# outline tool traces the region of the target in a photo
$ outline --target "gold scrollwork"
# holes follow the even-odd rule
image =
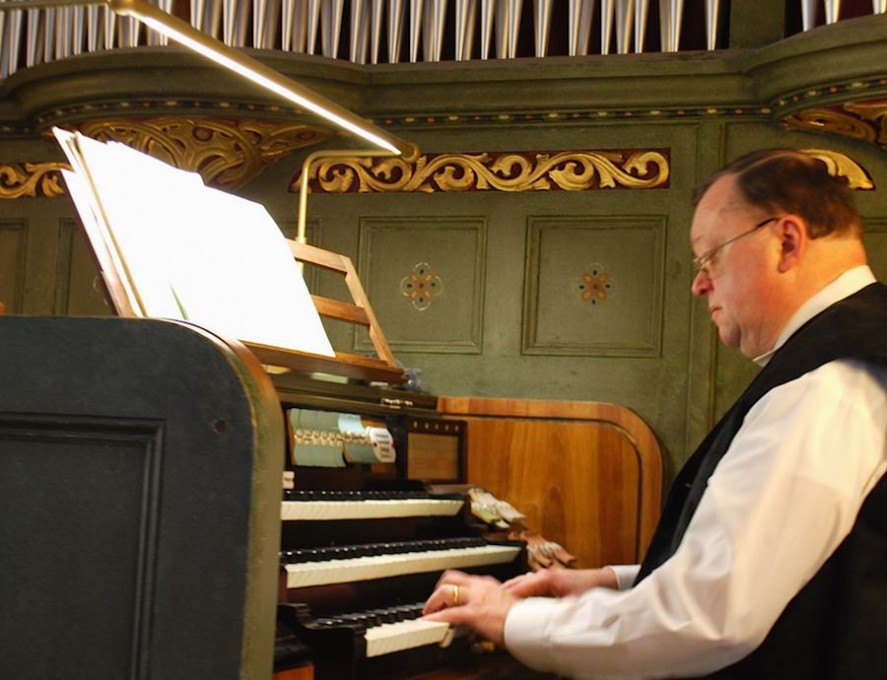
[[[125,119],[92,121],[80,124],[78,128],[83,134],[103,141],[112,140],[119,141],[179,168],[199,172],[208,185],[230,190],[239,187],[258,176],[267,166],[297,149],[317,143],[332,134],[322,128],[296,123],[226,120],[192,117],[159,117],[145,120]]]
[[[887,151],[887,100],[879,99],[849,103],[844,105],[844,109],[849,113],[853,115],[858,116],[861,120],[869,122],[875,129],[875,133],[876,137],[874,141]]]
[[[830,175],[834,177],[846,177],[848,188],[856,190],[874,190],[874,183],[864,168],[846,155],[834,151],[819,149],[800,149],[805,153],[823,162],[826,166]]]
[[[400,158],[354,157],[320,158],[311,168],[309,176],[313,190],[329,193],[368,192],[458,192],[493,190],[511,192],[558,190],[575,191],[621,187],[637,189],[667,186],[670,171],[668,157],[659,151],[644,150],[625,153],[617,151],[581,151],[482,153],[476,154],[455,153],[422,155],[412,164]],[[293,184],[292,190],[297,190],[302,179],[298,178]]]
[[[783,123],[788,127],[801,130],[808,130],[832,133],[867,142],[876,142],[876,134],[871,125],[855,116],[833,108],[820,108],[798,113],[783,119]]]
[[[46,162],[38,163],[27,162],[23,163],[0,163],[0,199],[10,199],[44,197],[56,197],[64,194],[61,182],[60,170],[70,168],[69,164],[58,162]]]

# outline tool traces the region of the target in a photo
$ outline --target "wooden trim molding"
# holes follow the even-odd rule
[[[388,157],[320,157],[309,169],[310,189],[316,193],[418,192],[422,193],[488,191],[520,192],[531,191],[580,191],[610,189],[651,189],[668,187],[670,172],[670,149],[633,150],[578,150],[423,154],[414,162]],[[290,191],[298,193],[302,179],[300,174],[291,184]]]

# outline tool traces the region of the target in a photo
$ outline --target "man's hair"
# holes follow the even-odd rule
[[[791,149],[766,149],[752,152],[733,160],[698,186],[694,193],[694,206],[715,181],[727,175],[735,176],[738,188],[746,203],[772,213],[790,213],[800,216],[808,223],[810,238],[837,234],[862,236],[862,220],[856,208],[852,193],[844,181],[830,175],[827,166],[813,156]]]

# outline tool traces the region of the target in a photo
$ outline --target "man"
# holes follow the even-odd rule
[[[720,339],[762,365],[762,371],[679,472],[643,564],[582,571],[550,570],[522,576],[507,583],[446,571],[426,605],[427,618],[467,626],[504,647],[528,667],[578,678],[710,677],[776,680],[887,678],[887,481],[882,481],[887,455],[887,287],[875,281],[866,261],[861,222],[848,191],[820,162],[800,152],[776,149],[752,153],[728,165],[699,188],[690,236],[697,269],[691,291],[705,298]]]

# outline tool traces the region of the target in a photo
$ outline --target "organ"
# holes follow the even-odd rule
[[[433,451],[453,451],[449,476],[435,481],[463,482],[464,421],[442,419],[431,396],[346,385],[322,400],[328,408],[335,406],[384,424],[395,440],[396,463],[350,463],[343,467],[292,466],[294,485],[283,494],[279,587],[280,635],[301,642],[313,666],[314,678],[325,679],[410,677],[414,674],[469,662],[471,640],[441,624],[419,621],[422,605],[443,569],[454,568],[506,578],[526,570],[524,543],[503,538],[492,540],[472,522],[461,487],[448,485],[437,491],[408,464],[412,452],[420,460],[431,437]],[[300,393],[309,403],[318,391],[281,388],[280,394],[288,394],[286,406],[300,406]],[[333,459],[342,452],[333,447]]]
[[[465,506],[465,488],[483,486],[526,513],[528,526],[567,546],[582,566],[637,560],[658,515],[661,462],[656,438],[634,413],[612,404],[439,397],[369,383],[400,372],[385,359],[289,357],[274,348],[245,345],[185,322],[125,318],[45,319],[0,316],[0,495],[9,502],[0,519],[2,546],[16,546],[5,558],[0,593],[6,603],[0,621],[6,641],[0,659],[2,675],[16,678],[89,677],[238,678],[472,678],[510,660],[462,631],[415,621],[417,610],[444,568],[459,568],[504,578],[525,569],[525,545],[478,525]],[[384,427],[391,434],[397,455],[393,462],[343,462],[337,467],[296,465],[292,409],[323,414],[339,413]],[[315,300],[320,312],[363,323],[373,321],[358,297],[354,305]],[[346,382],[315,374],[341,362]],[[349,262],[305,250],[328,266]],[[292,489],[282,490],[281,471],[292,472]],[[290,371],[267,370],[291,360]]]

